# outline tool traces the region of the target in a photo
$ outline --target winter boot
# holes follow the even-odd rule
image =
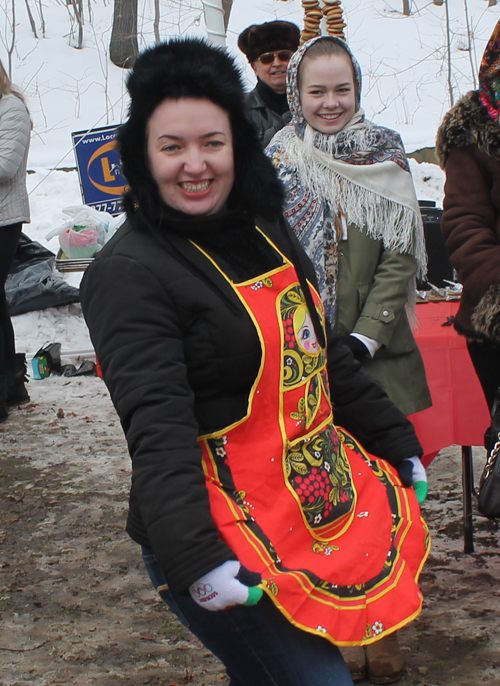
[[[27,377],[26,359],[24,353],[17,353],[13,358],[6,361],[7,397],[7,404],[9,407],[16,406],[29,402],[30,398],[25,385],[28,380]]]
[[[5,376],[0,376],[0,423],[4,422],[8,417],[7,400],[6,402],[7,394],[7,384]]]
[[[392,684],[398,682],[403,675],[404,669],[404,662],[398,641],[397,633],[393,633],[374,643],[366,646],[366,655],[369,680],[375,684]]]
[[[366,666],[365,649],[361,646],[344,646],[339,648],[353,681],[359,681],[365,678],[366,674]]]

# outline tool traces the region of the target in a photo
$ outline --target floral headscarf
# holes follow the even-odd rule
[[[291,58],[287,72],[287,95],[292,119],[297,135],[303,140],[307,129],[312,129],[308,125],[302,113],[298,83],[299,68],[306,53],[316,42],[326,40],[337,43],[345,50],[351,59],[354,75],[356,93],[355,114],[349,123],[337,134],[329,135],[315,132],[314,146],[347,163],[354,164],[370,164],[391,160],[405,170],[409,171],[408,163],[398,134],[388,129],[377,128],[376,132],[365,121],[364,111],[360,106],[362,83],[362,76],[359,64],[345,41],[335,36],[320,36],[301,45]],[[356,135],[355,131],[362,132]],[[380,136],[383,129],[384,135]]]
[[[499,123],[500,107],[500,20],[496,26],[484,52],[479,73],[479,77],[480,85],[479,89],[481,102],[487,110],[489,115],[495,122]]]
[[[298,76],[300,65],[305,54],[315,43],[321,40],[327,40],[339,44],[347,53],[351,60],[354,73],[355,86],[356,90],[356,113],[360,108],[360,102],[362,86],[362,75],[360,65],[352,53],[348,45],[342,39],[332,36],[320,36],[306,42],[300,46],[290,59],[287,71],[287,93],[290,111],[292,113],[294,124],[301,126],[305,126],[306,122],[303,116],[300,101],[298,89]]]
[[[286,189],[285,215],[315,266],[321,294],[329,320],[334,324],[336,317],[336,309],[338,265],[338,241],[346,238],[348,225],[354,224],[373,239],[382,241],[385,249],[414,254],[418,265],[418,276],[422,277],[426,269],[426,258],[421,217],[411,175],[401,139],[397,133],[366,120],[360,105],[361,73],[359,65],[344,41],[334,36],[320,36],[305,43],[292,55],[287,72],[287,94],[293,123],[277,132],[266,151],[271,158]],[[344,48],[352,61],[357,95],[356,112],[343,129],[335,134],[325,134],[316,130],[305,120],[301,107],[298,80],[300,65],[308,49],[319,40],[335,41]]]

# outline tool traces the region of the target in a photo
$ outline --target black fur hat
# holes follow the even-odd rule
[[[211,46],[203,39],[192,38],[188,39],[173,39],[145,51],[137,59],[127,81],[127,85],[131,98],[128,120],[118,129],[117,141],[122,163],[122,170],[130,189],[124,196],[124,207],[129,215],[139,208],[153,222],[158,216],[161,201],[157,185],[150,172],[147,157],[147,123],[155,108],[167,98],[177,99],[185,97],[208,99],[229,113],[232,128],[235,170],[235,181],[227,204],[250,213],[254,217],[258,215],[270,219],[278,217],[282,209],[283,189],[272,164],[262,151],[256,131],[245,115],[245,95],[240,73],[233,60],[224,49]]]
[[[294,52],[297,50],[300,40],[300,30],[296,25],[290,22],[277,20],[277,21],[266,22],[262,24],[249,26],[239,35],[238,42],[238,47],[247,57],[250,63],[255,62],[259,56],[267,52],[271,52],[288,49]]]

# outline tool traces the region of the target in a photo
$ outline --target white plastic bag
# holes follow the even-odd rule
[[[81,206],[71,206],[63,209],[62,212],[71,218],[45,236],[47,241],[58,235],[61,249],[66,256],[71,259],[89,258],[95,255],[116,230],[123,220],[125,216],[114,217],[108,213],[98,211],[87,205]]]

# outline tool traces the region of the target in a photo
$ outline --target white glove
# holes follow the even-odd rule
[[[426,471],[419,457],[415,456],[410,458],[406,458],[403,462],[411,462],[413,466],[412,473],[412,479],[413,485],[418,502],[422,504],[425,500],[427,496],[428,488]]]
[[[262,596],[263,590],[255,586],[248,587],[236,579],[241,567],[239,561],[231,560],[224,563],[199,579],[188,588],[193,599],[199,606],[211,611],[223,610],[239,604],[254,605]]]

